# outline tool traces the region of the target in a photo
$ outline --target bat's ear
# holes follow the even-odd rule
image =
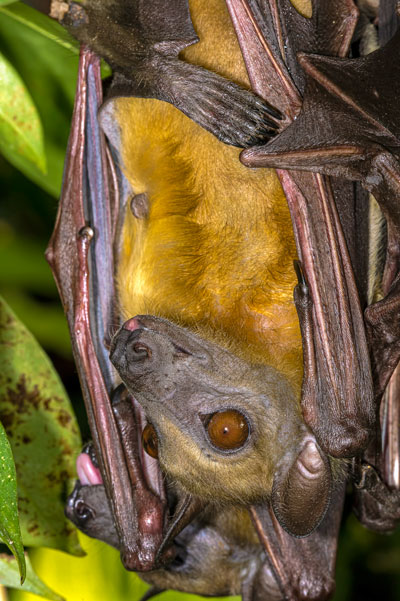
[[[275,476],[273,486],[271,502],[274,513],[282,528],[292,535],[298,537],[308,536],[321,522],[329,506],[332,484],[331,471],[329,461],[323,452],[319,449],[313,436],[307,433],[303,439],[298,453],[289,464],[285,461]]]

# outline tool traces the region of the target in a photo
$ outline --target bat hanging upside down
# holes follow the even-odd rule
[[[112,207],[109,217],[115,239],[102,240],[94,209],[81,199],[101,184],[89,174],[78,192],[77,208],[64,208],[67,235],[55,236],[49,253],[68,312],[94,439],[77,461],[80,481],[68,501],[67,514],[83,531],[118,548],[126,568],[140,572],[157,592],[170,588],[211,596],[241,594],[244,600],[327,599],[334,589],[334,560],[346,472],[342,459],[364,451],[376,418],[369,359],[360,305],[343,235],[330,200],[338,190],[322,176],[246,168],[239,160],[239,148],[265,144],[294,120],[300,108],[305,79],[294,64],[297,47],[283,49],[278,21],[288,28],[303,27],[305,48],[310,40],[319,40],[317,5],[303,17],[288,0],[277,10],[273,1],[260,8],[257,2],[210,0],[145,1],[64,3],[54,0],[51,10],[74,36],[108,61],[115,72],[99,117],[121,171],[122,189],[130,189],[124,209]],[[357,19],[350,2],[340,1],[334,8],[320,1],[340,30],[326,54],[345,55]],[[75,255],[80,290],[67,283],[62,247],[76,237],[77,212],[83,216]],[[255,85],[254,69],[267,65],[262,45],[249,46],[249,24],[254,26],[253,41],[269,38],[274,76]],[[112,321],[123,324],[110,344],[110,358],[119,375],[121,386],[102,348],[94,361],[91,349],[101,346]],[[329,348],[332,336],[351,356],[351,376]],[[81,73],[88,73],[79,93],[91,95],[90,50],[83,54]],[[96,362],[105,370],[104,386],[113,403],[101,405]],[[112,312],[101,309],[101,295],[115,296],[118,300]],[[304,214],[311,220],[325,210],[323,225],[307,230]],[[340,329],[322,313],[325,307],[342,318]],[[90,336],[82,342],[83,321],[93,321]],[[253,86],[268,102],[251,91],[242,51]],[[86,129],[97,143],[96,123]],[[98,149],[92,152],[94,162],[107,151]],[[302,262],[296,273],[293,264],[300,253]],[[296,226],[296,245],[287,200]],[[94,177],[109,173],[103,165]],[[295,206],[290,198],[309,200]],[[346,29],[337,15],[347,15]],[[303,382],[303,346],[306,378]],[[324,209],[315,208],[315,197]]]

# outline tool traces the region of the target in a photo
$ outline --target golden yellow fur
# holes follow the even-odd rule
[[[229,339],[231,348],[253,360],[268,363],[282,370],[298,385],[301,372],[301,341],[293,298],[295,279],[293,264],[296,254],[290,218],[283,192],[274,170],[250,170],[239,163],[239,149],[224,145],[169,104],[155,100],[119,99],[118,118],[123,125],[123,159],[127,176],[136,194],[145,192],[151,201],[148,218],[138,220],[128,211],[123,234],[123,244],[118,274],[120,300],[125,318],[142,313],[156,314],[193,329],[223,344]],[[249,83],[234,32],[223,0],[191,0],[190,5],[194,25],[201,41],[185,50],[183,56],[187,61],[204,66],[247,87]]]

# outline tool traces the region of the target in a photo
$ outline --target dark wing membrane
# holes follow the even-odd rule
[[[271,510],[265,505],[253,506],[250,511],[254,526],[267,552],[267,562],[271,567],[280,586],[284,598],[293,601],[307,601],[311,600],[320,601],[330,598],[335,586],[334,580],[337,538],[341,519],[344,493],[344,484],[338,486],[333,495],[331,506],[324,520],[318,528],[306,538],[297,539],[285,532],[278,522]]]
[[[146,553],[149,546],[149,538],[153,538],[153,564],[158,547],[157,540],[162,539],[163,529],[156,529],[145,539],[138,528],[141,521],[138,516],[143,508],[140,485],[130,479],[137,464],[126,457],[110,399],[117,385],[116,376],[109,361],[106,338],[110,328],[115,300],[114,283],[114,242],[113,237],[118,219],[117,203],[110,200],[117,191],[117,178],[110,162],[103,134],[97,119],[98,108],[101,101],[100,61],[88,49],[82,49],[75,106],[65,168],[63,188],[56,225],[47,253],[47,257],[53,269],[68,319],[76,364],[78,369],[90,426],[104,484],[115,522],[122,558],[128,568],[149,569],[150,554]],[[153,519],[162,521],[166,502],[156,497]]]
[[[308,288],[307,299],[296,297],[302,329],[305,362],[302,401],[304,418],[315,434],[318,442],[327,453],[336,456],[351,456],[366,446],[375,421],[375,406],[373,402],[372,383],[363,319],[356,285],[340,221],[338,217],[330,182],[321,175],[281,171],[277,172],[282,183],[292,216],[298,251]],[[292,5],[287,1],[278,4],[271,0],[263,4],[267,24],[274,23],[275,37],[280,47],[280,55],[276,57],[276,49],[262,33],[255,20],[249,24],[249,4],[244,0],[229,0],[229,6],[243,47],[256,48],[257,53],[244,55],[251,80],[256,82],[258,92],[268,100],[280,94],[289,104],[286,114],[293,120],[300,97],[291,77],[291,69],[283,57],[292,42],[288,34],[284,36],[285,27],[289,32],[289,26],[285,19],[289,14],[293,27],[299,27],[304,34],[303,44],[322,45],[318,40],[325,35],[333,35],[331,29],[326,32],[327,23],[321,15],[326,2],[314,3],[312,20],[308,20],[294,12]],[[346,28],[339,24],[332,29],[340,38],[342,44],[327,43],[331,49],[342,52],[347,49],[354,26],[354,10],[345,2],[347,12],[339,17],[345,17]],[[242,154],[243,161],[250,166],[261,166],[260,162],[253,161],[253,157],[258,156],[259,149],[251,149]],[[297,122],[300,117],[277,137],[276,144]],[[260,65],[267,69],[268,77],[259,74]],[[298,23],[301,19],[306,22],[302,30]],[[302,139],[297,137],[294,144],[302,145]],[[274,85],[269,85],[269,75]],[[305,142],[313,137],[311,132]],[[295,43],[299,49],[300,39]],[[295,36],[295,29],[289,34]]]

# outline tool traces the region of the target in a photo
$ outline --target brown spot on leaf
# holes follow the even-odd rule
[[[73,448],[68,444],[64,441],[61,441],[62,453],[63,455],[67,455],[70,456],[75,454],[75,452]]]
[[[31,534],[33,534],[37,529],[38,531],[38,524],[36,523],[33,524],[27,527],[27,531]]]
[[[6,318],[4,320],[3,316],[4,318],[3,314],[1,314],[0,327],[0,329],[8,330],[10,328],[11,324],[13,324],[16,322],[15,321],[11,314],[6,314]],[[1,306],[0,310],[5,308]]]
[[[62,470],[62,471],[58,473],[56,472],[51,472],[45,475],[47,479],[50,483],[55,484],[62,483],[69,480],[70,476],[68,472],[66,470]]]
[[[64,535],[67,537],[69,536],[76,531],[76,528],[70,522],[66,522],[64,527],[63,530]]]
[[[2,413],[0,416],[0,420],[2,423],[5,429],[7,434],[9,435],[9,431],[12,426],[13,426],[15,415],[12,413]]]
[[[27,389],[27,382],[25,374],[21,374],[15,389],[11,388],[7,388],[8,398],[9,402],[15,407],[16,413],[29,414],[32,409],[38,409],[41,404],[45,405],[47,400],[48,403],[50,399],[43,398],[37,385],[34,385],[32,389]]]
[[[57,418],[58,421],[62,427],[66,427],[70,422],[71,421],[71,417],[69,413],[63,409],[60,409]]]

